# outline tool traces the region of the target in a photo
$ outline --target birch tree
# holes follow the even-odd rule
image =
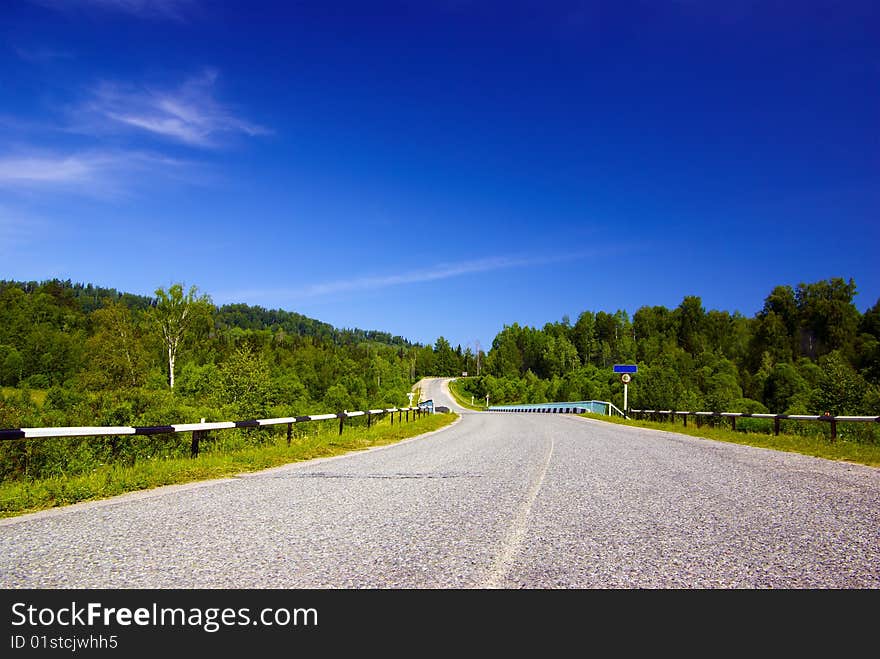
[[[152,312],[155,321],[159,327],[167,356],[168,366],[168,379],[170,388],[174,389],[175,365],[180,349],[188,333],[210,316],[211,300],[207,295],[198,295],[198,287],[192,286],[185,294],[183,285],[178,283],[170,286],[167,291],[161,287],[156,290],[157,302]]]

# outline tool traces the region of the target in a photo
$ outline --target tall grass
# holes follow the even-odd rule
[[[457,379],[448,383],[449,390],[453,397],[459,405],[468,409],[483,411],[487,409],[485,404],[479,405],[470,403],[472,394],[466,392],[464,388],[464,381]]]
[[[660,422],[619,418],[586,413],[581,416],[606,422],[678,433],[695,437],[803,454],[831,460],[851,462],[880,468],[880,445],[870,442],[860,441],[858,433],[853,431],[849,436],[845,432],[833,443],[822,432],[822,424],[817,424],[815,434],[795,434],[781,433],[777,436],[761,432],[748,432],[727,428],[704,425],[698,428],[692,422],[686,427],[681,423]]]
[[[47,396],[47,389],[29,389],[28,391],[31,399],[36,405],[41,406],[44,404]],[[21,390],[14,387],[2,386],[0,390],[4,396],[11,396]]]

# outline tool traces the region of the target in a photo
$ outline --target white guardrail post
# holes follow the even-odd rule
[[[366,415],[368,429],[372,424],[372,415],[390,414],[391,425],[394,425],[394,413],[398,412],[398,423],[402,423],[405,411],[407,422],[421,418],[423,411],[421,407],[385,408],[362,411],[344,411],[336,413],[265,419],[253,419],[229,422],[206,422],[203,418],[200,423],[151,426],[101,426],[49,427],[0,429],[0,441],[24,439],[71,437],[90,437],[136,435],[143,436],[172,433],[182,433],[191,432],[190,452],[192,457],[198,457],[201,442],[210,430],[217,430],[239,428],[253,428],[287,424],[286,440],[289,447],[291,443],[293,424],[321,420],[339,419],[339,435],[343,432],[345,419]],[[410,411],[414,412],[410,420]]]

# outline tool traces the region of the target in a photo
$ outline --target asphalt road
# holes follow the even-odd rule
[[[195,485],[177,486],[0,521],[0,587],[167,588],[880,588],[880,473],[878,469],[557,415],[464,412],[455,425],[393,446]],[[425,396],[457,409],[436,380],[424,384]]]

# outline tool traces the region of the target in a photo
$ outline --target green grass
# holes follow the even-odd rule
[[[47,395],[47,391],[42,389],[30,389],[30,396],[32,401],[39,406],[42,406],[45,401]],[[10,396],[21,390],[11,387],[5,387],[0,387],[4,396]]]
[[[461,379],[457,379],[448,383],[448,387],[451,394],[458,404],[467,409],[482,411],[486,411],[486,405],[475,405],[470,403],[471,395],[463,392],[461,388],[462,384]]]
[[[8,517],[83,501],[101,499],[128,492],[168,485],[224,477],[321,457],[326,457],[389,444],[443,427],[453,422],[458,416],[451,413],[429,415],[415,421],[390,424],[386,417],[371,427],[347,427],[340,437],[336,423],[317,422],[306,427],[307,436],[294,439],[288,448],[284,432],[273,435],[266,444],[228,452],[204,452],[197,458],[148,459],[131,465],[105,465],[85,474],[51,478],[32,481],[9,481],[0,483],[0,517]]]
[[[579,416],[616,424],[674,432],[700,438],[803,454],[831,460],[850,462],[880,468],[880,445],[864,442],[850,441],[842,437],[834,442],[819,434],[807,436],[780,433],[778,436],[755,432],[741,432],[725,428],[704,426],[697,428],[690,420],[687,428],[681,423],[656,422],[643,420],[626,420],[621,418],[586,413]]]

